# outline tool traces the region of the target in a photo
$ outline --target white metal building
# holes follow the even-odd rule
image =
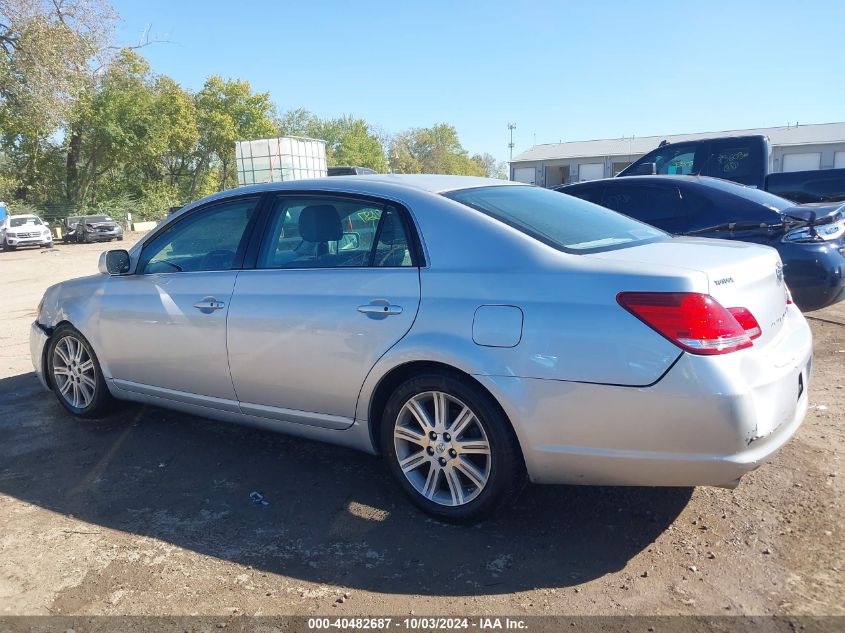
[[[769,139],[772,150],[771,172],[837,168],[845,168],[845,123],[826,123],[716,132],[567,142],[537,145],[514,157],[510,163],[510,176],[511,180],[551,187],[567,183],[578,182],[614,176],[631,163],[655,148],[664,140],[670,143],[726,136],[766,135]]]

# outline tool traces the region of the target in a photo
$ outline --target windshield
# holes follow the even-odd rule
[[[572,196],[537,187],[527,186],[494,186],[454,191],[444,195],[513,227],[551,246],[567,252],[589,252],[624,246],[629,246],[668,237],[664,232],[615,212]]]
[[[41,225],[42,223],[40,219],[36,217],[32,216],[33,217],[12,217],[10,220],[10,227],[18,227],[26,225]]]
[[[104,215],[96,215],[94,216],[85,216],[84,219],[86,223],[90,223],[109,222],[113,221],[111,217]]]
[[[782,212],[795,206],[795,203],[768,192],[753,187],[745,186],[717,178],[705,180],[707,184],[726,192],[743,197],[753,202],[763,205],[776,212]]]

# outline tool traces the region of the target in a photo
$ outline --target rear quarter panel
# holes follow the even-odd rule
[[[356,417],[366,419],[369,399],[382,377],[401,364],[420,360],[442,362],[476,376],[503,376],[645,387],[660,379],[681,354],[679,349],[619,306],[615,295],[622,290],[685,291],[707,292],[707,276],[698,271],[619,261],[606,262],[572,254],[563,253],[489,217],[464,211],[449,220],[449,230],[443,230],[444,220],[437,212],[422,212],[409,203],[421,230],[429,258],[427,267],[421,269],[421,300],[418,315],[408,334],[378,361],[363,386]],[[480,345],[473,340],[473,319],[480,306],[517,306],[523,313],[522,331],[517,344],[509,348]]]

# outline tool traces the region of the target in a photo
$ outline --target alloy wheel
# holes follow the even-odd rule
[[[77,409],[85,409],[93,402],[96,391],[97,380],[94,362],[84,345],[78,338],[67,334],[54,346],[52,362],[52,373],[59,393],[66,403]]]
[[[487,433],[480,419],[467,405],[449,394],[439,391],[427,391],[413,396],[406,401],[395,420],[393,438],[398,463],[404,475],[417,492],[427,499],[443,506],[462,506],[474,500],[484,489],[490,477],[491,463],[491,449]]]

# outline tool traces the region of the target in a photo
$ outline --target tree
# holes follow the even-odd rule
[[[211,76],[195,98],[199,131],[199,164],[190,192],[193,197],[201,170],[215,163],[220,169],[219,190],[236,185],[233,165],[235,158],[235,141],[240,140],[262,138],[277,135],[278,128],[274,121],[275,110],[268,93],[253,93],[249,82],[241,80],[225,80],[218,76]]]
[[[379,133],[363,119],[347,115],[333,119],[321,119],[305,109],[299,108],[285,112],[279,122],[280,133],[284,135],[301,135],[326,141],[327,161],[330,166],[345,165],[368,167],[382,173],[387,171],[388,165],[383,142]]]
[[[195,103],[193,97],[172,79],[168,77],[158,77],[153,90],[154,95],[153,110],[153,138],[157,139],[154,153],[163,170],[163,174],[170,186],[176,188],[191,176],[196,162],[197,147],[200,137]]]
[[[307,136],[310,132],[312,124],[318,119],[310,112],[304,108],[296,108],[285,112],[278,120],[277,125],[280,135],[285,136]]]
[[[490,178],[504,179],[508,179],[508,175],[507,164],[503,161],[499,161],[489,153],[473,154],[471,160],[479,165],[483,170],[485,175]]]
[[[442,123],[429,128],[415,128],[399,134],[393,139],[390,148],[390,169],[398,173],[415,173],[469,175],[482,176],[486,175],[483,167],[480,163],[469,158],[467,151],[461,145],[455,128],[448,124]]]
[[[99,80],[97,90],[79,102],[69,143],[69,158],[72,154],[77,161],[72,168],[69,160],[67,200],[75,204],[97,201],[98,194],[113,195],[121,193],[138,194],[144,177],[143,167],[157,152],[156,116],[154,110],[155,95],[153,91],[153,81],[148,63],[139,54],[125,49],[113,61]],[[110,172],[110,177],[100,182],[101,178]]]
[[[17,196],[26,198],[41,180],[40,169],[42,158],[52,150],[51,137],[68,122],[68,118],[78,99],[89,87],[91,79],[91,66],[98,66],[97,59],[107,52],[116,15],[107,3],[99,0],[54,0],[50,3],[31,0],[0,0],[0,121],[2,128],[0,147],[7,155],[10,169],[17,171]]]
[[[388,166],[383,147],[378,138],[371,130],[365,120],[349,116],[344,116],[339,118],[322,121],[314,119],[309,127],[309,135],[326,141],[327,153],[327,160],[329,165],[344,165],[368,167],[378,172],[386,172]]]

